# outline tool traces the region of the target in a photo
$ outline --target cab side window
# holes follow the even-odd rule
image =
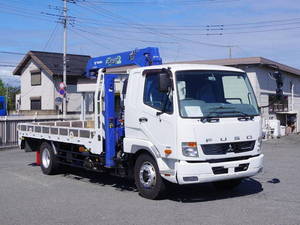
[[[159,91],[159,83],[158,74],[156,73],[150,73],[146,75],[144,90],[144,95],[143,100],[144,98],[144,104],[145,104],[160,111],[163,111],[167,113],[172,113],[173,111],[173,101],[172,92],[168,93],[164,93]]]

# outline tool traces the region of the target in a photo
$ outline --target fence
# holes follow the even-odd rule
[[[50,115],[48,116],[38,116],[40,117],[34,116],[10,116],[0,117],[0,148],[11,147],[15,147],[19,144],[18,143],[17,123],[32,122],[55,121],[59,120],[63,120],[61,116]],[[78,119],[80,115],[68,115],[66,119],[69,120]]]

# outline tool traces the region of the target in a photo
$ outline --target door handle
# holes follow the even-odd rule
[[[148,119],[144,117],[140,117],[142,118],[139,118],[139,122],[147,122],[148,120]]]

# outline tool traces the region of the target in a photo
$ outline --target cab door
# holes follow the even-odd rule
[[[139,122],[140,128],[146,139],[147,139],[157,148],[163,158],[165,156],[164,149],[173,149],[173,154],[169,155],[170,158],[175,157],[174,152],[176,145],[176,118],[174,113],[173,98],[173,90],[171,90],[167,93],[159,91],[159,72],[148,72],[143,75],[144,80],[143,95],[140,99],[142,103],[140,106],[141,109],[138,120]]]

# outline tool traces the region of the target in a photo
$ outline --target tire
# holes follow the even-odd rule
[[[213,183],[216,189],[219,190],[231,190],[239,186],[241,183],[243,179],[244,178],[239,178],[241,179],[236,179],[220,181],[216,182]]]
[[[57,174],[59,171],[59,167],[54,151],[52,147],[49,143],[45,142],[41,145],[40,150],[40,160],[41,164],[40,165],[41,169],[44,174],[49,175]]]
[[[148,199],[152,199],[152,200],[161,198],[165,192],[166,188],[165,182],[161,176],[160,175],[158,167],[156,162],[154,158],[148,154],[144,154],[139,155],[135,163],[134,175],[135,179],[135,183],[139,192],[141,196]]]

